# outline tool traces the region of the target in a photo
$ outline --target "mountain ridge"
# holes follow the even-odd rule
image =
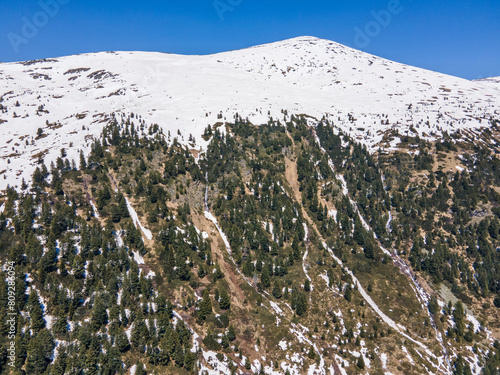
[[[54,151],[56,143],[75,160],[80,150],[88,153],[89,137],[96,137],[113,113],[122,114],[136,113],[149,124],[156,123],[174,136],[180,131],[182,135],[179,140],[187,145],[189,133],[196,139],[196,148],[203,150],[206,145],[201,137],[207,125],[232,120],[236,113],[256,124],[268,122],[269,118],[283,119],[283,112],[335,119],[337,127],[371,148],[395,148],[400,139],[389,135],[394,133],[415,135],[427,139],[460,129],[474,129],[489,126],[491,120],[500,115],[500,98],[495,87],[400,64],[358,51],[334,42],[312,37],[299,37],[283,41],[218,54],[189,56],[148,52],[106,52],[16,63],[0,64],[0,90],[2,109],[0,116],[0,137],[6,141],[23,140],[0,146],[0,157],[11,160],[3,182],[0,176],[0,190],[6,189],[6,181],[19,186],[22,178],[28,179],[24,166],[32,173],[37,154],[43,153],[49,162],[55,160],[60,150]],[[38,129],[45,130],[43,139],[37,136]]]
[[[312,375],[402,374],[493,375],[500,370],[500,252],[500,138],[496,89],[480,82],[468,82],[398,64],[322,40],[301,38],[219,55],[197,57],[120,52],[28,62],[1,70],[1,114],[0,183],[15,185],[0,196],[0,259],[11,267],[0,273],[0,298],[5,301],[12,272],[15,276],[17,324],[13,373],[52,374],[128,374],[163,373],[213,375],[225,374]],[[6,316],[10,304],[0,304],[0,316]],[[0,374],[6,366],[6,355],[0,357]]]

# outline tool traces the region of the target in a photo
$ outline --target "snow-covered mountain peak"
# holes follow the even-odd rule
[[[133,113],[140,116],[148,124],[157,123],[174,137],[179,130],[182,135],[179,140],[188,144],[189,133],[194,136],[198,147],[206,147],[201,136],[207,125],[225,120],[231,121],[236,113],[256,124],[268,122],[269,117],[283,119],[282,109],[290,114],[305,114],[318,118],[328,116],[339,127],[371,148],[394,147],[398,140],[396,136],[390,145],[381,143],[388,132],[408,133],[430,138],[438,136],[442,131],[488,126],[491,119],[500,117],[500,96],[498,88],[484,82],[474,82],[401,64],[355,50],[331,41],[310,37],[300,37],[241,50],[205,56],[190,56],[144,52],[104,52],[17,63],[0,64],[0,103],[3,107],[0,116],[0,157],[4,161],[0,169],[0,191],[8,184],[19,185],[23,176],[28,180],[38,160],[43,156],[47,164],[56,159],[63,147],[69,158],[76,159],[80,149],[85,150],[113,113],[119,116]]]

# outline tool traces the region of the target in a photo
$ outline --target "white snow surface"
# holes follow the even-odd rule
[[[142,265],[146,263],[145,262],[142,256],[136,251],[133,252],[134,260],[138,265]]]
[[[229,254],[230,256],[231,254],[231,248],[228,240],[227,237],[219,226],[218,222],[214,215],[206,209],[204,212],[205,217],[213,223],[216,227],[222,239]]]
[[[90,205],[92,206],[94,214],[96,218],[100,218],[100,216],[97,208],[92,200],[90,200]]]
[[[206,143],[201,137],[207,125],[222,121],[216,117],[222,112],[224,121],[231,121],[236,113],[256,124],[268,122],[269,115],[276,119],[283,119],[282,108],[290,114],[306,114],[319,118],[327,115],[343,130],[373,149],[382,140],[383,132],[397,128],[401,134],[416,132],[423,138],[432,138],[443,132],[487,126],[492,117],[498,118],[500,113],[500,79],[472,81],[429,71],[390,61],[326,40],[305,36],[241,50],[203,56],[190,56],[145,52],[103,52],[24,62],[0,64],[0,95],[4,109],[0,114],[0,171],[7,170],[0,180],[0,191],[8,185],[19,187],[23,178],[30,182],[39,155],[43,154],[47,166],[59,156],[61,148],[65,148],[69,159],[78,162],[79,149],[88,153],[92,138],[98,136],[112,112],[119,116],[133,112],[148,124],[156,123],[174,136],[181,130],[181,142],[187,145],[189,132],[195,137],[197,149],[205,149]],[[46,137],[36,137],[39,127]]]
[[[151,231],[143,226],[140,221],[136,212],[132,206],[127,198],[124,199],[126,199],[126,203],[130,216],[132,219],[136,228],[140,228],[140,229],[144,235],[148,240],[152,240],[152,235]]]

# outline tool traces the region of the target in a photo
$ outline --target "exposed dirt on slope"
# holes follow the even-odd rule
[[[231,304],[237,306],[238,308],[245,309],[243,302],[246,297],[245,293],[241,287],[239,277],[233,268],[224,257],[226,251],[224,250],[224,244],[213,224],[203,216],[198,214],[192,215],[193,224],[200,230],[207,233],[212,244],[211,248],[213,256],[213,262],[219,264],[221,270],[226,277],[229,287],[229,294],[234,298],[231,298]]]

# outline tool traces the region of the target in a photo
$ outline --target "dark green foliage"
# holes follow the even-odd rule
[[[437,299],[435,296],[431,296],[428,306],[429,311],[431,314],[435,314],[439,311],[439,307]]]
[[[329,289],[344,290],[345,300],[352,301],[352,281],[341,267],[334,268],[322,241],[361,279],[387,271],[389,256],[381,258],[379,244],[408,260],[416,273],[426,273],[434,282],[446,284],[463,303],[476,303],[488,296],[500,308],[500,254],[499,197],[495,190],[500,184],[498,156],[478,144],[471,155],[461,151],[466,171],[453,173],[435,168],[435,153],[430,142],[415,141],[420,153],[415,155],[396,151],[387,156],[370,153],[325,120],[311,128],[303,117],[294,117],[284,126],[275,121],[257,128],[239,117],[222,132],[216,126],[206,133],[212,138],[206,154],[195,163],[192,153],[173,139],[167,143],[158,126],[147,127],[142,119],[134,116],[114,119],[93,146],[89,158],[80,157],[80,171],[74,171],[62,155],[49,173],[43,164],[33,174],[33,189],[8,190],[4,213],[0,215],[0,254],[14,262],[19,275],[16,285],[17,309],[30,317],[18,323],[16,366],[34,373],[66,374],[120,374],[124,363],[143,362],[148,372],[193,372],[200,354],[191,352],[192,334],[180,319],[174,326],[172,301],[176,301],[175,311],[193,327],[203,324],[208,331],[202,345],[211,350],[223,350],[230,356],[240,351],[238,344],[251,339],[252,329],[238,325],[248,318],[227,288],[233,291],[233,266],[248,277],[250,291],[246,305],[251,314],[249,326],[259,327],[261,319],[267,319],[267,298],[290,304],[296,314],[293,319],[305,325],[322,305],[302,271],[302,256],[308,247],[311,276],[327,273]],[[207,208],[215,216],[231,247],[227,281],[217,262],[226,262],[226,248],[198,233],[192,222]],[[447,336],[474,346],[483,337],[467,328],[463,304],[445,308],[445,313],[453,316],[455,326]],[[143,234],[130,220],[125,196],[132,200],[142,222],[153,231],[153,243],[143,240]],[[347,345],[359,345],[365,334],[370,339],[385,335],[385,329],[362,330],[355,341],[352,328],[347,326]],[[296,161],[300,200],[285,177],[285,160]],[[496,346],[485,358],[484,374],[496,374],[500,356]],[[469,373],[467,363],[459,357],[453,364],[456,374]],[[459,146],[445,139],[435,147],[443,154]],[[374,298],[378,297],[380,283],[370,279],[367,289]],[[53,360],[53,339],[69,342],[59,347],[57,359]],[[44,313],[56,317],[50,332],[45,328]],[[439,316],[437,300],[432,298],[427,307],[432,314]],[[344,196],[338,174],[344,176],[350,196]],[[316,339],[328,340],[328,320]],[[100,219],[93,217],[89,198],[96,202]],[[139,266],[133,258],[139,252],[147,264]],[[311,346],[306,352],[313,361],[319,359]],[[423,169],[427,178],[415,178],[414,172]],[[315,131],[326,153],[316,147]],[[200,199],[208,186],[206,208]],[[205,287],[199,303],[192,297]],[[337,211],[336,218],[328,217],[331,207]],[[359,357],[357,364],[362,371],[365,362]],[[158,276],[146,277],[150,267]],[[214,307],[209,291],[216,292]],[[309,228],[309,236],[305,236],[304,222]],[[357,314],[365,319],[363,306]],[[25,295],[28,286],[32,286],[30,296]],[[130,343],[125,332],[131,330]]]
[[[364,359],[362,355],[361,354],[358,358],[357,362],[356,363],[357,367],[362,370],[365,368],[365,364]]]
[[[202,299],[199,304],[198,315],[198,316],[201,320],[205,320],[207,316],[211,314],[212,312],[212,305],[209,293],[207,289],[206,288],[203,292]]]
[[[233,342],[236,338],[236,333],[234,328],[231,324],[228,329],[227,335],[226,335],[229,340],[229,341]]]
[[[147,373],[145,369],[144,368],[143,364],[140,362],[138,362],[136,366],[136,370],[135,374],[138,375],[146,375]]]
[[[465,330],[465,312],[462,304],[459,300],[455,305],[455,309],[453,311],[453,319],[455,323],[455,328],[456,334],[460,337],[464,336]]]
[[[203,344],[205,345],[208,350],[213,350],[217,351],[221,349],[221,344],[219,344],[213,335],[213,334],[209,331],[206,336],[203,340]]]
[[[269,271],[267,267],[265,267],[262,269],[261,280],[262,287],[266,288],[270,287],[271,284],[270,279]]]
[[[123,353],[124,352],[128,351],[130,348],[130,344],[128,339],[125,333],[124,332],[120,332],[116,337],[115,340],[115,344],[118,350]]]
[[[294,288],[292,291],[292,301],[291,305],[297,315],[300,316],[307,312],[308,304],[307,294],[301,291],[298,291]]]
[[[494,301],[493,300],[495,307],[500,308],[500,296],[495,296]]]
[[[46,323],[43,317],[43,311],[39,301],[38,295],[36,291],[32,291],[29,296],[28,301],[28,305],[30,317],[31,324],[30,325],[31,329],[36,333],[40,332],[45,327]]]
[[[222,310],[226,310],[230,309],[231,303],[230,297],[226,289],[224,288],[223,287],[220,294],[219,305]]]
[[[54,341],[49,331],[44,329],[42,330],[30,340],[28,345],[26,367],[27,372],[37,374],[43,374],[45,370],[49,364],[53,353],[54,346]]]
[[[370,259],[374,259],[375,256],[374,251],[374,246],[372,242],[373,241],[369,241],[365,243],[363,250],[366,257],[366,258]]]
[[[348,284],[345,286],[344,297],[349,303],[351,301],[352,297],[352,288],[350,284]]]
[[[309,349],[308,356],[310,359],[314,360],[316,356],[316,353],[313,346],[311,345]]]
[[[280,284],[279,280],[276,280],[273,287],[272,293],[275,298],[279,299],[282,297],[282,293],[281,282]]]
[[[306,279],[304,283],[304,291],[306,292],[310,292],[311,288],[310,286],[310,282],[309,279]]]
[[[105,306],[104,305],[100,299],[97,299],[97,300],[93,307],[92,313],[91,326],[94,331],[98,331],[101,327],[106,325],[108,322],[108,317]]]

